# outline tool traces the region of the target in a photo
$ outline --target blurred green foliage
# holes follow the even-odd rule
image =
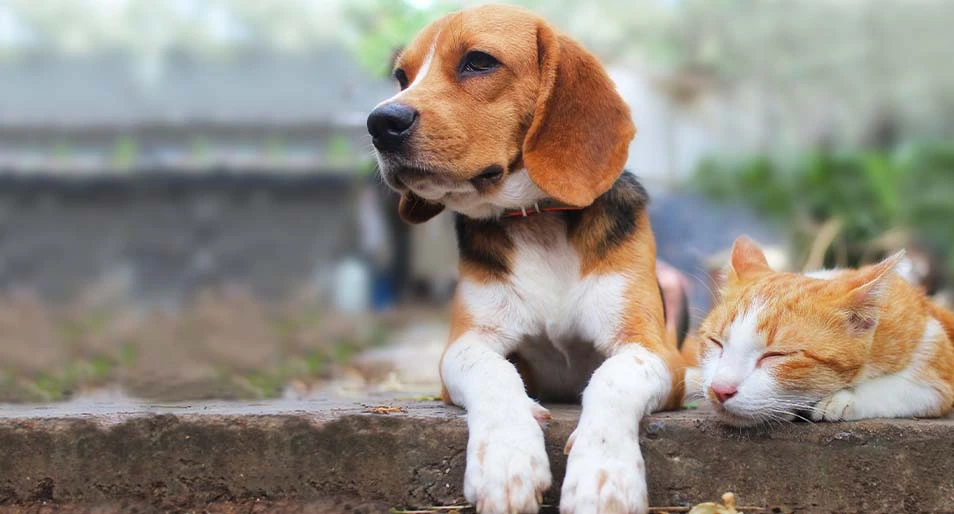
[[[913,152],[905,156],[906,167],[908,171],[902,192],[904,198],[910,198],[915,201],[904,202],[903,212],[906,220],[927,238],[945,243],[949,251],[949,262],[954,270],[954,144],[930,146],[919,152]]]
[[[680,65],[690,55],[695,62],[700,44],[695,37],[686,38],[682,27],[677,26],[676,11],[683,8],[649,0],[602,0],[598,2],[580,2],[573,0],[511,0],[506,3],[528,8],[580,39],[587,47],[607,59],[641,56],[651,60],[658,65],[673,67]],[[436,19],[451,12],[486,3],[481,0],[352,0],[343,4],[344,23],[341,36],[362,66],[376,75],[389,75],[392,53],[410,43],[419,30]],[[704,2],[693,1],[684,6],[688,12]],[[606,19],[612,19],[614,23],[606,23]]]
[[[389,76],[391,68],[392,55],[409,43],[414,34],[434,19],[436,14],[442,14],[454,10],[455,4],[447,0],[438,1],[429,9],[419,9],[411,8],[402,1],[356,0],[346,6],[344,13],[353,32],[352,43],[354,54],[363,67],[376,75]]]
[[[858,265],[870,253],[866,250],[870,243],[894,229],[904,230],[914,239],[944,252],[948,259],[949,269],[954,271],[954,144],[933,144],[907,145],[895,151],[868,150],[850,151],[817,151],[784,163],[760,155],[738,161],[705,160],[697,170],[693,186],[708,197],[724,202],[741,203],[752,207],[755,211],[787,226],[797,252],[804,253],[821,225],[835,218],[843,224],[835,243],[846,249],[847,262],[840,262],[829,250],[824,265]]]

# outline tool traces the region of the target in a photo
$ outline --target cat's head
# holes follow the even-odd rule
[[[878,264],[855,270],[821,272],[805,275],[772,271],[760,247],[743,235],[735,242],[719,302],[700,326],[699,357],[705,395],[723,421],[740,426],[793,419],[823,398],[851,384],[861,371],[876,328],[894,268],[904,255],[899,253]]]

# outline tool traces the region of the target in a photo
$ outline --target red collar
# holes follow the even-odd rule
[[[535,203],[532,207],[524,208],[517,210],[506,211],[500,216],[505,218],[510,217],[526,217],[530,215],[540,214],[546,212],[569,211],[578,211],[583,209],[582,207],[578,207],[565,205],[557,205],[540,207],[538,203]]]

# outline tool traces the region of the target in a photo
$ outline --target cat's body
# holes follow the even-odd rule
[[[771,271],[760,249],[746,238],[740,238],[734,247],[727,281],[720,301],[700,327],[699,353],[703,390],[722,420],[735,425],[748,425],[803,416],[830,421],[885,417],[934,417],[946,414],[954,403],[954,316],[929,301],[924,295],[892,270],[901,256],[857,270],[824,271],[804,275]]]

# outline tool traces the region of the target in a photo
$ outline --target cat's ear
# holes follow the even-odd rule
[[[732,249],[729,267],[727,271],[727,278],[730,284],[741,282],[758,275],[772,271],[767,261],[765,254],[757,244],[747,236],[743,235],[738,237],[734,243]]]
[[[849,322],[855,330],[867,331],[876,327],[878,322],[882,303],[890,286],[890,276],[905,258],[905,251],[902,250],[876,264],[864,267],[840,280],[842,291],[847,291],[843,297],[843,304],[847,307],[849,315]]]

